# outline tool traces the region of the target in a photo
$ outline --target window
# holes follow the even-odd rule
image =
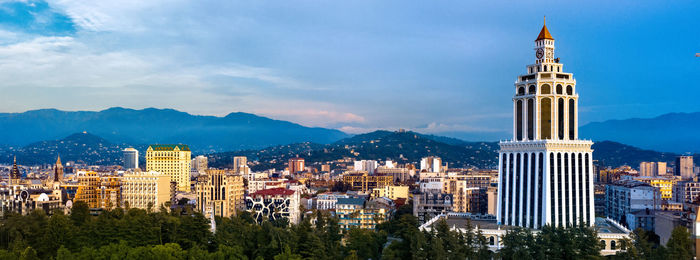
[[[520,95],[524,95],[525,93],[525,88],[521,86],[521,87],[518,88],[517,94]]]
[[[547,84],[543,84],[541,87],[540,93],[543,94],[551,94],[551,89],[550,85]]]
[[[528,88],[528,94],[536,94],[536,89],[535,85],[530,85]]]
[[[563,92],[562,85],[558,84],[556,87],[556,94],[561,94],[559,95],[563,94]]]
[[[573,95],[573,87],[571,85],[567,85],[567,95]]]
[[[564,139],[564,112],[565,114],[564,107],[564,100],[563,98],[559,98],[557,107],[558,131],[558,138],[560,139]]]
[[[575,118],[576,113],[575,110],[575,100],[573,99],[569,99],[569,139],[574,141],[575,137],[575,129],[576,131]]]
[[[523,138],[523,122],[522,118],[523,108],[523,104],[522,100],[518,100],[516,104],[516,133],[517,131],[516,139],[518,140],[522,140]]]
[[[542,139],[551,139],[551,99],[549,98],[543,98],[542,100],[541,98],[540,119],[541,134],[540,137]]]
[[[534,100],[532,99],[528,99],[527,102],[527,132],[528,140],[533,140],[534,138]]]

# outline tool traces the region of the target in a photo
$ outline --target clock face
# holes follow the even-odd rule
[[[538,49],[536,52],[536,57],[539,59],[543,57],[544,53],[545,52],[541,49]]]

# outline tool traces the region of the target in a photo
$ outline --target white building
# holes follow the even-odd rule
[[[139,167],[139,163],[138,150],[137,150],[133,148],[127,148],[123,150],[123,166],[126,170],[138,168]]]
[[[132,208],[146,209],[150,206],[154,210],[159,210],[161,206],[170,201],[175,190],[171,190],[171,179],[169,175],[163,174],[155,171],[143,172],[137,170],[125,172],[121,181],[121,191],[123,203],[128,205]]]
[[[654,177],[662,175],[666,175],[667,171],[667,163],[665,162],[641,162],[640,165],[639,175],[642,176],[650,177]]]
[[[653,210],[658,208],[660,196],[658,189],[646,183],[639,181],[626,179],[624,180],[620,180],[612,184],[606,185],[605,202],[605,212],[606,216],[617,221],[621,221],[623,216],[638,210],[644,210],[648,209]]]
[[[199,172],[203,172],[208,169],[208,159],[206,156],[200,155],[192,159],[191,166],[194,171]]]
[[[253,217],[257,223],[261,223],[266,220],[272,221],[282,218],[288,219],[290,224],[299,224],[301,214],[300,207],[300,196],[299,192],[293,190],[282,188],[274,188],[257,191],[246,197],[246,207],[249,212],[253,213]]]
[[[244,175],[250,172],[250,170],[247,164],[247,157],[245,156],[235,156],[233,159],[233,169],[235,173]]]
[[[317,196],[316,199],[316,209],[321,210],[328,210],[335,209],[338,198],[349,198],[349,195],[341,193],[337,193],[327,192],[326,193],[322,193]]]
[[[438,173],[443,172],[442,167],[442,162],[441,158],[432,156],[428,157],[426,157],[421,159],[421,171],[424,171]]]
[[[376,160],[362,160],[358,161],[354,161],[354,170],[357,171],[365,171],[369,173],[367,174],[373,175],[375,172],[378,166],[378,164]]]
[[[563,65],[554,55],[554,40],[544,25],[535,42],[535,63],[527,66],[526,73],[519,76],[515,82],[513,102],[513,140],[500,142],[499,161],[499,177],[497,219],[498,224],[528,227],[537,229],[547,224],[558,226],[570,226],[584,221],[588,226],[595,223],[592,153],[592,141],[578,139],[578,95],[576,91],[576,81],[571,73],[564,72]]]

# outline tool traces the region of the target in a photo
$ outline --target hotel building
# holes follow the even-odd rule
[[[146,152],[146,171],[156,171],[167,175],[171,177],[171,181],[176,182],[178,191],[190,192],[190,173],[191,153],[190,148],[186,145],[150,145]]]

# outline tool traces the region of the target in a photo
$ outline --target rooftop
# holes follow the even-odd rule
[[[285,188],[270,188],[272,189],[268,189],[260,190],[254,193],[250,194],[251,197],[260,196],[281,195],[288,196],[294,194],[295,192],[294,190],[290,190]]]
[[[180,150],[181,151],[190,151],[190,149],[188,145],[178,144],[154,144],[149,146],[149,150],[150,149],[154,151],[172,151],[176,149],[176,148]]]
[[[340,204],[351,205],[358,205],[362,206],[364,205],[365,199],[361,198],[338,198],[336,205]]]

